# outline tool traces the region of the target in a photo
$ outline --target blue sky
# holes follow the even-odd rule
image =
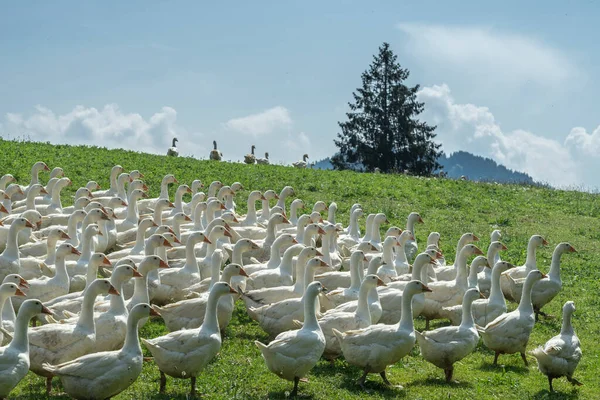
[[[600,90],[597,74],[600,60],[597,44],[600,7],[597,2],[492,2],[468,1],[458,3],[422,1],[405,4],[396,1],[364,2],[240,2],[233,4],[139,1],[7,2],[0,17],[0,136],[28,135],[31,139],[121,147],[164,153],[174,135],[183,154],[205,158],[215,138],[226,159],[240,160],[254,143],[259,154],[269,150],[271,160],[286,163],[299,159],[306,151],[313,161],[333,154],[338,120],[343,119],[346,105],[381,42],[389,41],[401,64],[412,72],[408,83],[421,85],[420,99],[426,103],[425,119],[438,125],[438,138],[447,152],[461,149],[492,158],[511,168],[526,171],[536,178],[559,186],[578,185],[600,188],[600,178],[594,173],[600,165],[600,119],[596,98]]]

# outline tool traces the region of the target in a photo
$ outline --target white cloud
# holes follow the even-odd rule
[[[180,151],[181,155],[205,154],[209,153],[203,146],[196,144],[198,137],[203,135],[197,133],[191,134],[184,129],[176,125],[177,114],[176,110],[170,107],[164,107],[147,119],[136,113],[125,113],[115,104],[109,104],[100,109],[78,105],[66,114],[58,115],[47,107],[37,106],[32,114],[28,115],[9,113],[5,115],[4,123],[0,125],[2,136],[10,138],[27,138],[33,141],[49,141],[53,143],[96,145],[111,148],[118,148],[160,154],[166,153],[166,149],[171,146],[171,139],[176,135],[181,142],[188,143],[184,151]]]
[[[436,132],[445,152],[450,153],[460,149],[491,158],[511,169],[527,172],[536,180],[559,186],[570,186],[583,184],[600,186],[600,182],[587,180],[580,172],[586,167],[587,160],[572,155],[568,147],[555,140],[522,130],[504,132],[489,109],[471,104],[460,104],[455,101],[448,86],[445,84],[422,88],[418,94],[419,101],[425,102],[425,111],[423,119],[438,126]],[[595,141],[599,143],[600,129],[596,129]],[[581,136],[577,138],[589,139],[590,135]]]
[[[259,113],[250,115],[243,117],[231,119],[224,124],[226,128],[240,133],[250,135],[256,137],[269,134],[277,131],[289,129],[293,123],[287,108],[281,106],[277,106]]]
[[[560,87],[567,81],[580,73],[575,65],[566,54],[534,38],[516,34],[502,33],[488,27],[463,27],[408,23],[401,23],[396,26],[406,35],[406,50],[414,54],[426,65],[434,65],[448,69],[453,69],[469,79],[487,85],[502,85],[517,86],[532,83],[545,87]]]

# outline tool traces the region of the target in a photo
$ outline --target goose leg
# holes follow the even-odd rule
[[[571,377],[572,378],[567,377],[567,380],[573,385],[582,386],[583,384],[575,378]]]
[[[368,374],[368,369],[365,369],[363,374],[361,377],[357,382],[360,387],[364,390],[366,391],[367,390],[365,386],[365,381]]]
[[[163,371],[160,371],[160,385],[159,392],[160,394],[164,394],[166,386],[166,377]]]
[[[553,379],[551,376],[548,376],[548,380],[549,384],[550,392],[554,392],[552,383]]]
[[[190,380],[191,382],[190,398],[191,397],[195,397],[196,391],[196,377],[192,376]]]
[[[497,352],[495,354],[493,365],[497,365],[497,361],[500,354],[501,353]]]
[[[427,332],[430,328],[430,320],[428,319],[426,319],[426,325],[425,330],[427,330]]]
[[[290,394],[290,397],[295,398],[297,397],[298,387],[299,381],[300,381],[299,377],[294,377],[294,386],[293,390]]]
[[[392,384],[387,378],[385,370],[381,372],[380,375],[385,385],[392,387],[395,387],[400,389],[404,388],[400,385],[392,385]]]
[[[521,357],[526,367],[527,366],[528,368],[528,363],[525,353],[521,352],[520,355],[521,353]]]
[[[50,395],[52,388],[52,377],[47,377],[46,380],[46,394],[49,395]]]
[[[451,368],[445,369],[446,382],[448,383],[451,382],[453,375],[453,366],[449,367]]]

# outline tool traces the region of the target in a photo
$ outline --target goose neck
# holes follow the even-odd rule
[[[563,312],[563,318],[561,330],[561,334],[564,335],[570,334],[574,334],[574,331],[571,320],[572,320],[572,314],[571,312],[567,310],[567,311]]]
[[[526,260],[525,265],[527,273],[528,272],[532,270],[536,269],[536,253],[537,247],[536,243],[532,240],[528,243]]]
[[[350,237],[355,238],[355,240],[359,236],[358,223],[359,214],[357,213],[352,213],[351,215],[348,233],[349,233]]]
[[[139,319],[135,314],[129,314],[127,322],[127,331],[124,344],[121,351],[141,356],[142,354],[142,350],[139,341],[138,331]]]
[[[518,306],[518,310],[522,313],[529,313],[527,314],[533,313],[532,294],[532,290],[535,282],[528,276],[525,281],[522,291],[522,296],[520,302]]]
[[[208,332],[212,333],[219,332],[218,320],[217,315],[217,308],[220,295],[217,291],[211,290],[208,297],[207,306],[205,315],[204,320],[200,329],[201,332]]]
[[[398,328],[399,331],[414,331],[413,319],[412,306],[412,301],[414,294],[409,292],[409,293],[405,290],[402,297],[401,310],[401,316]]]
[[[474,327],[474,320],[472,314],[472,301],[466,300],[463,301],[462,312],[462,316],[461,321],[460,328],[465,329],[471,328]]]
[[[168,186],[168,184],[166,180],[165,180],[161,182],[161,189],[159,198],[162,199],[169,199]]]
[[[94,304],[98,293],[94,290],[92,290],[88,287],[85,291],[83,297],[81,312],[77,324],[77,326],[83,329],[88,332],[95,332],[95,327],[93,311]]]
[[[247,210],[246,221],[248,221],[254,223],[256,220],[256,198],[252,196],[249,196],[247,202]]]
[[[351,282],[350,289],[359,290],[360,287],[361,289],[361,282],[359,270],[362,266],[360,260],[356,260],[356,262],[353,262],[350,269],[350,274]],[[355,261],[353,260],[351,259],[351,261]]]
[[[9,227],[8,238],[6,243],[6,247],[3,253],[2,253],[5,257],[16,260],[19,260],[18,239],[18,235],[22,228],[18,224],[14,223]]]
[[[370,321],[371,319],[370,311],[368,303],[368,296],[370,292],[374,288],[364,284],[361,285],[359,290],[356,314],[359,318]]]
[[[552,280],[556,281],[560,281],[561,280],[560,273],[560,269],[561,257],[563,253],[563,250],[557,247],[554,251],[552,256],[551,265],[548,275],[548,277]]]
[[[98,265],[94,262],[89,262],[88,265],[86,276],[86,281],[85,288],[89,287],[93,281],[97,279],[98,269]]]
[[[139,216],[137,204],[138,196],[136,196],[132,191],[132,195],[131,193],[128,198],[127,215],[126,220],[131,222],[135,224],[138,224]]]
[[[28,327],[30,318],[26,313],[20,313],[15,322],[15,328],[13,338],[9,345],[9,348],[16,350],[22,353],[29,353]]]
[[[304,322],[302,328],[304,330],[319,330],[321,329],[317,321],[316,313],[317,303],[317,295],[312,295],[308,296],[304,295]]]
[[[491,277],[491,285],[489,299],[488,304],[504,304],[505,300],[500,284],[500,278],[502,271],[500,268],[493,267]]]
[[[109,295],[110,299],[110,308],[111,312],[115,315],[125,315],[127,312],[123,295],[123,286],[124,280],[116,277],[113,279],[111,279],[111,284],[116,288],[120,295]]]
[[[294,292],[302,294],[305,288],[305,272],[307,268],[307,257],[302,255],[302,252],[298,257],[296,263],[296,281],[294,285]]]

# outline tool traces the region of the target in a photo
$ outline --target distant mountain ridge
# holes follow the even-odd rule
[[[457,179],[464,175],[470,180],[479,181],[492,181],[504,183],[517,183],[536,184],[532,177],[525,173],[511,170],[489,158],[479,156],[463,151],[458,151],[449,155],[442,154],[438,161],[442,166],[448,177]],[[329,157],[314,163],[313,168],[325,170],[334,169]]]

